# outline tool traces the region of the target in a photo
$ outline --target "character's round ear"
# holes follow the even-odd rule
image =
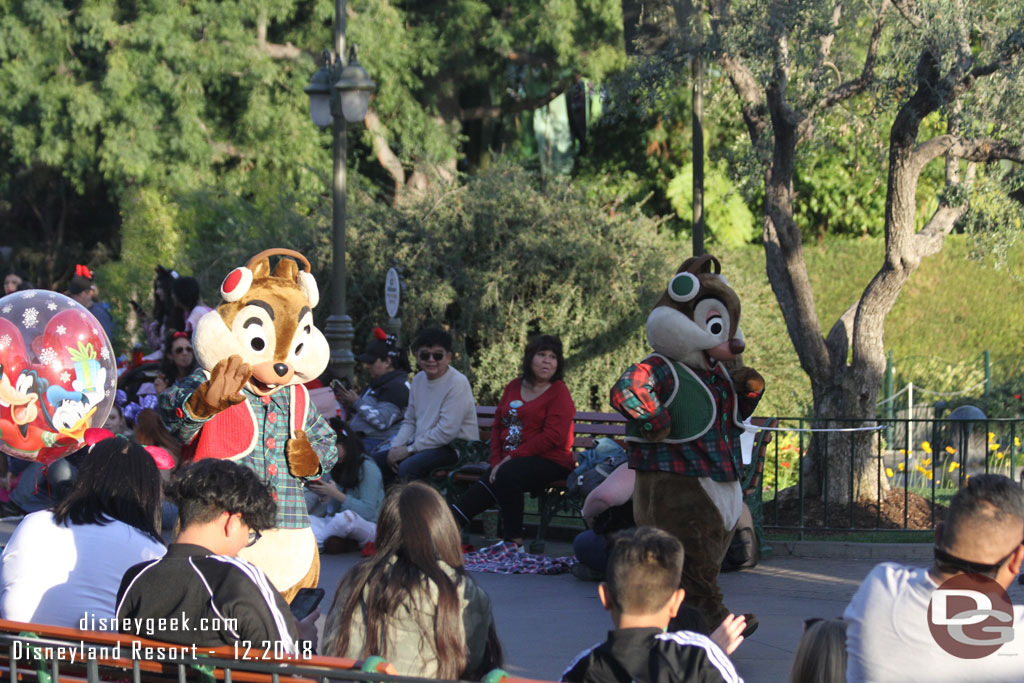
[[[318,287],[315,279],[311,273],[307,271],[301,271],[298,275],[298,283],[300,288],[306,296],[309,301],[311,308],[315,308],[319,301],[319,296]]]
[[[253,277],[252,271],[246,267],[238,267],[231,271],[224,280],[220,289],[220,294],[224,301],[229,302],[235,302],[245,295],[252,285]]]
[[[689,272],[683,272],[675,275],[670,282],[667,289],[669,297],[674,301],[682,303],[692,301],[697,295],[700,288],[700,284],[698,278],[693,274]]]

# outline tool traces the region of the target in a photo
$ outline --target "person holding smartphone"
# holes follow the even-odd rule
[[[450,364],[452,356],[452,336],[439,328],[427,328],[419,333],[413,345],[416,350],[415,357],[421,369],[412,380],[409,404],[398,432],[392,440],[390,449],[372,454],[387,482],[396,478],[407,481],[426,478],[432,470],[454,464],[458,456],[450,444],[456,438],[475,440],[479,438],[474,397],[468,379]]]
[[[383,443],[396,435],[409,402],[410,386],[408,376],[411,371],[405,350],[398,347],[394,335],[387,335],[380,327],[373,330],[374,338],[355,359],[366,366],[371,382],[361,394],[336,380],[331,384],[337,399],[350,413],[349,427],[362,441],[366,451],[372,453]]]

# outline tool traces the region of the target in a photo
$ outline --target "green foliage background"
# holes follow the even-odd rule
[[[356,349],[368,341],[372,327],[386,323],[382,293],[385,270],[396,264],[403,270],[406,287],[401,312],[405,342],[424,324],[450,325],[456,336],[458,366],[471,377],[478,402],[495,403],[505,383],[516,374],[527,336],[538,331],[561,335],[570,367],[566,378],[579,408],[607,410],[607,390],[626,366],[649,353],[643,329],[650,306],[677,265],[690,254],[690,243],[636,210],[611,211],[583,181],[545,180],[514,165],[499,164],[457,186],[398,207],[380,204],[356,188],[350,194],[348,306],[356,328]],[[991,350],[998,379],[1016,374],[1024,323],[1014,312],[1024,307],[1024,250],[1011,250],[1007,267],[967,258],[974,243],[970,236],[952,236],[945,250],[924,263],[911,279],[887,326],[886,347],[894,353],[898,387],[910,381],[933,391],[954,391],[973,385],[983,376],[980,355]],[[211,304],[223,275],[261,249],[284,245],[303,252],[312,262],[323,297],[317,313],[322,323],[329,309],[330,235],[329,205],[301,213],[287,197],[269,197],[257,205],[229,195],[200,192],[185,195],[172,203],[150,202],[141,194],[126,217],[125,249],[134,257],[120,261],[108,286],[115,301],[134,290],[145,304],[154,260],[165,257],[199,279]],[[742,325],[748,348],[743,361],[765,375],[768,387],[758,414],[801,416],[810,410],[809,383],[795,355],[765,273],[764,249],[752,245],[714,251],[743,304]],[[846,309],[872,277],[884,251],[881,238],[835,239],[804,247],[820,319],[827,326]]]

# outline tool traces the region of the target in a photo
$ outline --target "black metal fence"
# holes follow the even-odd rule
[[[918,531],[932,529],[949,500],[973,474],[995,472],[1019,481],[1024,455],[1020,440],[1024,433],[1024,419],[881,419],[873,420],[780,418],[780,425],[765,455],[762,497],[764,527],[777,530],[806,532],[871,531]],[[809,453],[812,438],[820,441],[814,450],[820,457],[812,465],[822,485],[811,485]],[[865,477],[855,477],[855,451],[863,461],[866,449],[868,491],[864,489]],[[850,482],[845,494],[839,497],[827,483],[834,478]],[[853,487],[858,480],[862,487],[856,492]]]

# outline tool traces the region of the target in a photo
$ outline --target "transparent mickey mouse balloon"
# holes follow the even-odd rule
[[[15,457],[49,463],[77,449],[83,442],[86,428],[102,426],[114,401],[116,388],[116,364],[112,347],[100,324],[84,307],[66,296],[46,290],[27,290],[0,297],[0,450]]]

